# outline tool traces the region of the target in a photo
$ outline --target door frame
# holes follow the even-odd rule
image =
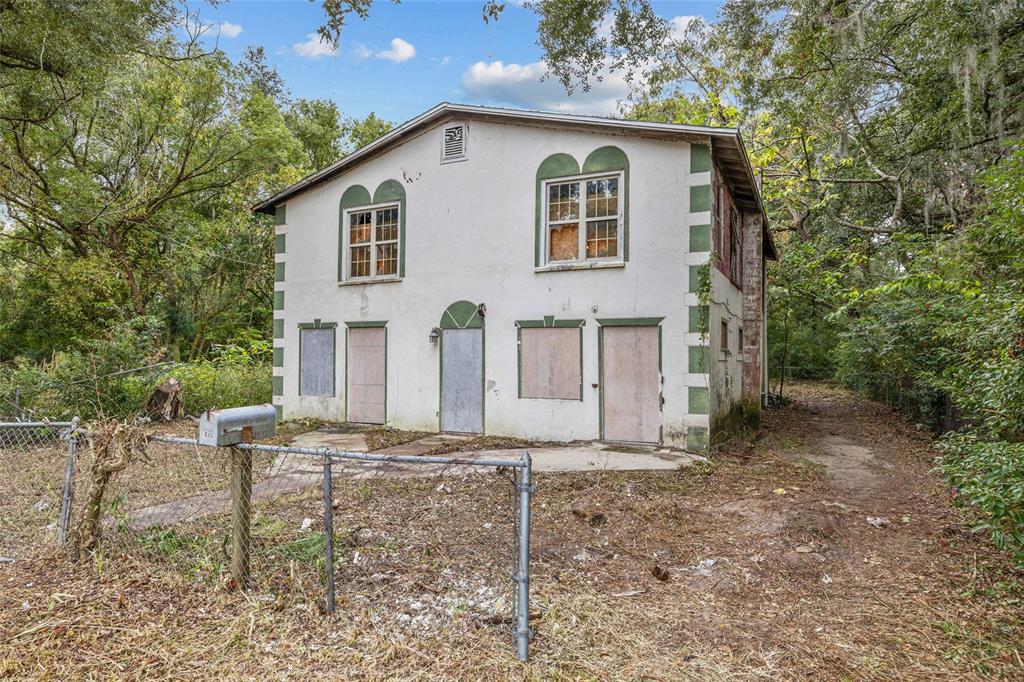
[[[344,361],[345,373],[344,384],[345,388],[343,406],[344,422],[349,423],[348,415],[349,373],[349,358],[348,354],[349,338],[349,330],[364,328],[384,328],[384,420],[381,425],[387,425],[388,421],[388,334],[387,326],[388,321],[345,321],[346,331],[344,337]]]
[[[448,306],[442,315],[438,327],[441,331],[438,335],[438,375],[439,379],[438,390],[438,432],[443,433],[443,354],[444,330],[481,329],[481,428],[480,435],[484,435],[486,431],[486,330],[484,322],[483,304],[475,304],[466,300],[459,300]]]
[[[596,319],[598,326],[598,363],[599,409],[599,434],[601,442],[606,442],[604,418],[604,394],[605,390],[604,375],[604,327],[624,326],[635,327],[657,327],[659,384],[658,389],[658,400],[660,421],[657,445],[663,444],[663,406],[664,402],[663,391],[664,378],[663,371],[663,351],[661,322],[666,318],[662,317],[639,317],[637,318],[600,318]]]

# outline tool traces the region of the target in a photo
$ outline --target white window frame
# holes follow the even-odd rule
[[[619,171],[584,174],[548,179],[544,181],[542,188],[543,197],[542,218],[544,265],[554,266],[602,262],[607,263],[624,263],[624,227],[625,187],[624,172]],[[587,258],[586,253],[586,224],[590,218],[586,215],[586,181],[617,178],[618,186],[618,210],[616,215],[617,223],[617,243],[616,256]],[[569,183],[580,183],[580,214],[578,220],[578,257],[574,260],[550,260],[550,240],[551,226],[549,208],[550,186]],[[605,220],[613,216],[599,216],[591,219],[596,220]],[[572,221],[556,221],[560,224],[571,224]]]
[[[401,266],[402,222],[401,203],[393,201],[348,208],[343,211],[343,223],[344,275],[343,281],[350,282],[360,282],[385,281],[400,279]],[[350,214],[369,212],[372,214],[371,223],[371,240],[361,245],[369,245],[371,254],[370,263],[370,276],[352,277],[351,270]],[[396,240],[385,240],[379,243],[376,237],[376,212],[380,209],[396,208],[398,223],[398,234]],[[396,271],[394,274],[376,275],[376,246],[380,243],[390,243],[393,241],[396,246]]]

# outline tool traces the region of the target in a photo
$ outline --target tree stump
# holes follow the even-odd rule
[[[177,378],[168,378],[157,386],[150,396],[144,409],[145,416],[154,421],[170,421],[181,417],[181,396],[182,384]]]

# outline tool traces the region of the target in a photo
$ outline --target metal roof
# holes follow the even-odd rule
[[[330,165],[309,175],[254,207],[255,212],[273,214],[275,206],[304,191],[329,180],[418,133],[427,126],[449,118],[486,119],[498,122],[531,124],[593,130],[617,134],[630,134],[669,139],[696,139],[711,143],[714,157],[732,189],[735,200],[746,211],[757,211],[763,216],[766,257],[774,258],[776,253],[759,190],[739,130],[735,128],[674,124],[579,115],[449,103],[445,102],[402,124],[376,140]]]

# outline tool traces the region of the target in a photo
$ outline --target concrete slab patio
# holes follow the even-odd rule
[[[652,446],[617,447],[606,443],[592,442],[558,447],[458,451],[444,454],[450,458],[469,461],[477,458],[498,459],[517,459],[527,450],[530,454],[535,472],[634,471],[672,470],[705,460],[700,456],[685,452]],[[316,456],[288,453],[276,457],[260,481],[253,485],[252,500],[265,500],[318,485],[322,475],[322,459]],[[165,526],[230,510],[228,490],[219,490],[133,511],[129,514],[128,523],[135,530],[156,526]],[[457,465],[423,467],[417,464],[334,461],[333,475],[351,478],[435,476],[442,473],[462,475],[481,471],[477,467]],[[353,432],[312,431],[297,435],[289,445],[302,448],[323,448],[353,452],[367,452],[369,448],[364,433]],[[468,441],[470,436],[455,434],[434,434],[429,436],[375,451],[376,454],[411,455],[423,454],[438,446]]]

